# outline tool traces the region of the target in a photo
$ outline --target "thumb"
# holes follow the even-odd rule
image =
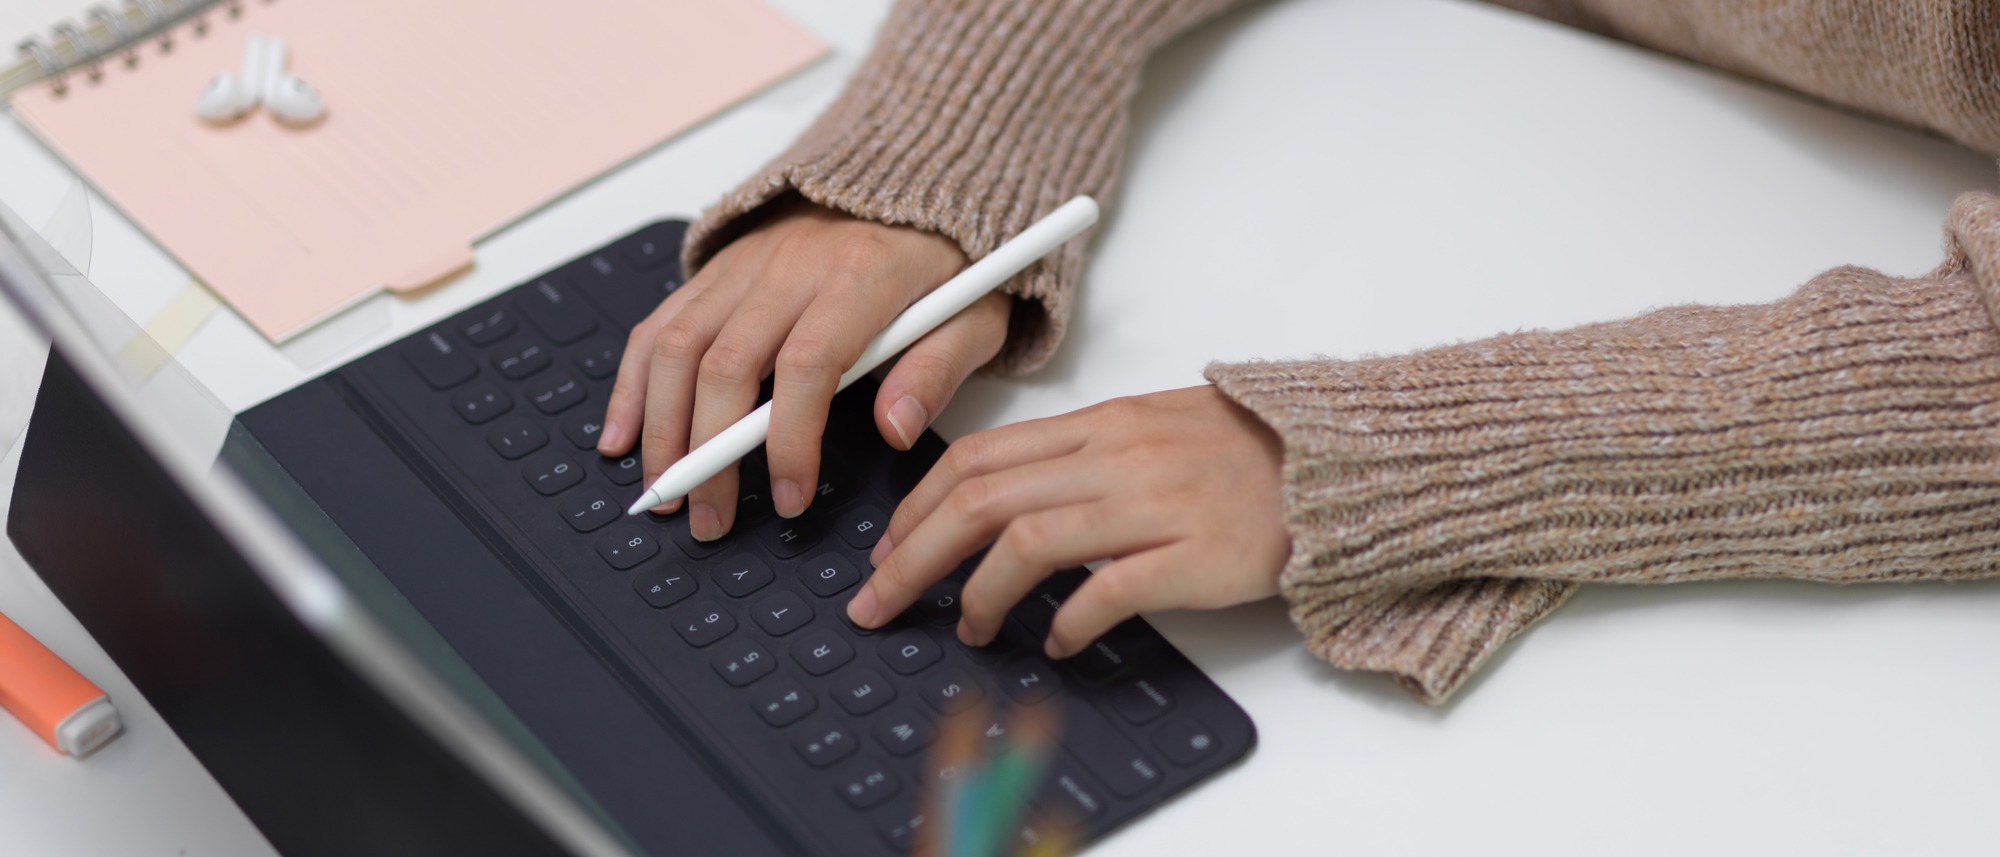
[[[897,449],[908,450],[946,405],[968,376],[996,356],[1005,341],[1014,299],[998,292],[986,295],[910,346],[895,364],[880,386],[874,410],[878,427],[884,439]]]

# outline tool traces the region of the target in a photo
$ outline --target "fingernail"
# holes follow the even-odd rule
[[[664,503],[649,511],[653,514],[664,516],[668,516],[673,514],[679,510],[683,501],[681,498],[675,498]]]
[[[858,625],[873,628],[875,615],[877,608],[877,599],[872,586],[863,586],[849,604],[847,609],[849,618]]]
[[[928,415],[926,409],[913,397],[905,395],[893,404],[889,410],[887,416],[901,443],[901,447],[906,450],[913,446],[914,437],[925,429],[928,423]]]
[[[1045,653],[1048,658],[1052,660],[1059,660],[1067,657],[1071,653],[1051,635],[1045,642]]]
[[[805,500],[797,483],[789,479],[780,479],[773,485],[773,497],[775,509],[782,518],[794,518],[805,510]]]
[[[619,424],[615,421],[607,421],[600,430],[600,437],[597,447],[599,451],[607,453],[611,450],[621,448],[617,445],[622,441]]]
[[[965,619],[961,619],[957,626],[956,633],[959,640],[966,645],[973,647],[981,647],[986,644],[979,639]]]
[[[693,505],[689,518],[691,535],[699,541],[712,541],[723,535],[718,511],[711,504],[702,503]]]
[[[879,566],[886,558],[893,549],[892,540],[885,534],[871,551],[869,559],[872,566]]]

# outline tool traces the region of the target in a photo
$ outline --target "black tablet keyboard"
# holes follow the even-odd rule
[[[982,649],[955,640],[958,590],[971,561],[886,629],[862,630],[846,621],[845,602],[870,572],[867,556],[897,503],[944,450],[943,442],[928,432],[913,451],[899,454],[878,439],[870,413],[875,387],[865,380],[836,399],[825,441],[824,470],[809,512],[791,521],[772,514],[761,452],[745,460],[737,522],[730,536],[706,544],[690,537],[684,516],[625,518],[622,510],[643,489],[637,458],[601,458],[594,450],[627,331],[679,285],[678,253],[684,223],[661,221],[339,370],[331,377],[436,490],[523,568],[579,633],[629,664],[652,708],[700,737],[754,798],[778,807],[799,841],[833,854],[905,853],[923,820],[921,795],[959,772],[930,758],[940,716],[969,707],[991,717],[984,734],[1004,742],[1013,706],[1055,706],[1062,745],[1034,804],[1047,817],[1063,816],[1087,839],[1100,835],[1248,753],[1255,731],[1242,710],[1142,620],[1128,621],[1072,659],[1051,663],[1040,649],[1055,610],[1088,573],[1078,568],[1052,576],[1014,611],[998,641]],[[1041,835],[1031,821],[1018,832],[1025,843]]]

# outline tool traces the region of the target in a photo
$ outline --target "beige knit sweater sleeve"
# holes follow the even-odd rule
[[[975,261],[1075,194],[1090,194],[1106,205],[1123,157],[1129,105],[1146,58],[1177,34],[1244,0],[906,0],[893,7],[869,54],[835,102],[788,150],[702,215],[690,231],[682,258],[691,272],[755,220],[765,206],[794,192],[820,205],[876,222],[914,226],[951,238]],[[1002,288],[1018,298],[1006,347],[987,369],[1005,374],[1028,371],[1045,362],[1060,340],[1083,261],[1086,235],[1031,266]]]
[[[1781,577],[1840,583],[1974,578],[2000,571],[2000,197],[1968,193],[1949,214],[1947,262],[1931,275],[1905,280],[1851,267],[1826,272],[1776,304],[1732,307],[1687,306],[1568,331],[1515,334],[1398,357],[1353,361],[1311,360],[1210,366],[1209,379],[1276,429],[1285,442],[1287,511],[1294,553],[1279,583],[1312,650],[1338,666],[1391,673],[1427,702],[1443,700],[1509,638],[1557,606],[1582,582],[1657,583],[1739,577]]]

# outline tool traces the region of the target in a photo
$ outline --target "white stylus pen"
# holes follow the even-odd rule
[[[1095,224],[1100,210],[1089,196],[1078,196],[1068,201],[907,308],[866,346],[854,366],[840,377],[836,390],[842,389],[910,345],[1034,262]],[[691,491],[762,444],[769,432],[771,404],[766,403],[672,464],[627,511],[628,516],[638,514]]]

